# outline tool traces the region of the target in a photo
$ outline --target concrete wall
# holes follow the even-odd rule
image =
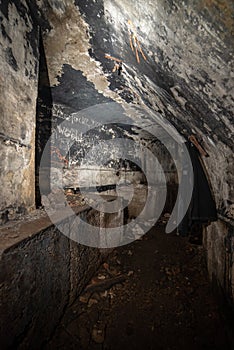
[[[33,208],[35,204],[34,195],[34,190],[35,128],[37,89],[38,61],[38,32],[39,28],[34,21],[29,9],[25,0],[20,1],[7,1],[1,2],[0,10],[1,22],[0,43],[1,74],[0,83],[0,119],[1,127],[0,138],[1,170],[0,174],[1,190],[0,213],[8,208],[10,216],[14,216],[15,212]]]
[[[210,278],[215,288],[215,291],[225,297],[227,302],[233,307],[232,301],[234,300],[234,232],[234,228],[233,223],[221,217],[218,222],[212,224],[206,228],[204,239],[204,244],[206,248],[207,254],[208,269]]]
[[[233,165],[233,135],[232,116],[233,106],[232,81],[233,73],[231,49],[232,45],[233,5],[231,0],[198,2],[191,0],[184,3],[176,1],[141,2],[117,1],[60,1],[59,9],[54,5],[46,13],[53,29],[44,35],[45,48],[54,104],[54,117],[63,116],[90,106],[104,102],[115,101],[123,105],[127,102],[133,107],[144,108],[146,113],[148,108],[153,112],[156,124],[159,115],[167,119],[186,139],[192,133],[196,134],[206,149],[210,157],[204,160],[214,193],[218,209],[228,211],[233,201],[233,177],[230,169]],[[147,60],[145,61],[138,47],[139,64],[129,42],[129,31],[136,34]],[[112,73],[114,62],[105,58],[105,52],[123,60],[123,75],[119,77]]]
[[[186,140],[191,133],[195,134],[210,156],[203,159],[215,198],[218,212],[225,217],[233,220],[233,175],[231,171],[233,164],[233,61],[232,54],[233,40],[233,4],[232,0],[216,1],[192,1],[180,2],[176,0],[151,2],[152,1],[119,1],[99,0],[97,1],[68,1],[64,7],[49,16],[53,30],[44,36],[50,79],[53,85],[52,92],[54,99],[58,103],[57,108],[63,115],[64,105],[74,110],[103,102],[114,101],[124,106],[128,103],[133,108],[138,107],[131,115],[134,120],[139,112],[146,115],[149,111],[156,124],[162,116],[172,124]],[[219,270],[224,267],[223,247],[226,236],[226,229],[222,232],[222,239],[213,225],[209,228],[213,233],[207,235],[209,249],[208,260],[209,269],[219,280]],[[104,57],[106,53],[123,60],[123,71],[120,77],[112,72],[114,62]],[[141,46],[142,54],[138,45],[139,63],[135,52],[131,48],[129,33],[136,36]],[[60,48],[53,45],[60,37]],[[80,102],[79,91],[82,91],[82,103]],[[72,93],[69,92],[68,86],[72,86]],[[65,28],[64,21],[65,17],[68,22]],[[233,266],[228,266],[229,274]],[[227,291],[223,282],[222,287]]]
[[[44,342],[48,340],[63,314],[65,307],[76,299],[110,250],[93,248],[80,244],[64,235],[52,224],[46,215],[40,213],[23,222],[0,229],[1,238],[0,253],[1,251],[0,264],[1,276],[0,309],[1,319],[0,330],[1,348],[38,349],[42,347]],[[123,223],[122,215],[118,213],[100,217],[100,213],[87,207],[75,209],[76,213],[86,222],[99,228],[101,225],[99,240],[102,241],[108,227],[118,226]],[[61,219],[64,213],[58,212],[56,216],[59,229],[66,230],[71,223],[71,219]],[[75,229],[74,236],[82,230],[82,225],[77,225]]]
[[[38,45],[37,24],[42,28],[52,100],[52,118],[55,126],[72,114],[85,108],[113,101],[121,105],[130,119],[137,119],[141,114],[150,123],[158,123],[167,120],[169,130],[172,124],[186,140],[191,133],[195,134],[210,155],[204,161],[214,194],[219,213],[224,219],[233,220],[233,98],[233,0],[191,0],[184,2],[176,0],[142,1],[110,0],[83,1],[79,0],[48,0],[31,2],[24,0],[14,1],[8,0],[1,3],[2,20],[1,41],[1,114],[3,129],[1,136],[1,177],[2,189],[1,210],[13,207],[13,212],[22,207],[31,208],[34,204],[34,135],[37,88]],[[219,222],[210,227],[207,235],[208,263],[210,274],[219,281],[228,296],[232,295],[221,277],[225,265],[224,246],[228,233],[223,223]],[[123,60],[123,70],[120,76],[113,72],[114,61],[105,58],[106,53]],[[136,50],[131,49],[130,35],[138,39],[138,60]],[[234,266],[230,264],[225,266],[231,276]],[[91,137],[86,144],[88,149],[93,141]],[[107,127],[105,134],[110,133]],[[122,132],[118,130],[114,136]]]

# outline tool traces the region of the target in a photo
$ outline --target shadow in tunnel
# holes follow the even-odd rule
[[[35,147],[35,176],[36,180],[35,185],[35,190],[36,206],[37,208],[41,206],[41,197],[39,183],[39,175],[40,163],[44,149],[51,135],[52,121],[52,96],[45,53],[42,36],[40,32],[39,45],[39,65],[38,88],[38,93],[36,111],[36,124]],[[47,172],[43,176],[43,181],[44,193],[50,193],[50,164],[51,160],[50,158],[50,154],[47,154],[46,159],[48,166],[44,171]]]

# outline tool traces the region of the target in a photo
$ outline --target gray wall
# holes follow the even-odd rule
[[[8,208],[13,217],[16,211],[20,210],[33,208],[35,204],[34,191],[34,184],[35,134],[35,124],[37,89],[38,61],[38,35],[39,27],[36,25],[25,1],[10,2],[5,1],[1,3],[0,57],[1,61],[0,98],[0,121],[1,125],[0,138],[0,148],[1,168],[0,175],[1,189],[0,212]]]
[[[45,214],[41,213],[26,221],[0,229],[1,240],[0,251],[1,288],[0,293],[0,312],[1,316],[0,327],[1,349],[17,348],[38,349],[48,340],[63,314],[65,307],[76,299],[87,284],[105,257],[109,253],[110,249],[93,248],[80,244],[64,235],[53,225]],[[100,216],[96,211],[87,207],[76,210],[81,219],[90,224],[101,228],[99,239],[100,243],[107,227],[120,226],[123,222],[122,216],[118,213],[104,216]],[[60,230],[66,230],[75,218],[61,219],[63,212],[59,212],[56,221]],[[74,227],[74,235],[81,234],[82,224]]]

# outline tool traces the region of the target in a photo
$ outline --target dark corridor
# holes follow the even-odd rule
[[[48,71],[44,47],[43,42],[42,35],[40,32],[39,49],[39,65],[38,88],[38,94],[36,112],[36,124],[35,147],[35,192],[36,206],[38,209],[41,205],[41,196],[39,182],[39,173],[41,158],[45,147],[51,135],[52,121],[52,99],[51,90]],[[43,179],[48,179],[44,184],[44,193],[50,193],[50,185],[49,181],[50,171],[50,154],[48,154],[47,163],[46,174],[44,174]],[[45,186],[48,190],[46,192]]]
[[[131,244],[115,249],[86,287],[79,299],[66,309],[60,323],[46,349],[79,349],[112,350],[122,349],[137,350],[170,350],[233,349],[233,335],[231,329],[217,306],[217,301],[212,292],[208,279],[204,250],[201,246],[189,244],[187,238],[179,237],[174,234],[165,235],[164,228],[167,217],[163,217],[160,223],[141,239]]]

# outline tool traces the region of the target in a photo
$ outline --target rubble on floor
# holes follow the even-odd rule
[[[60,324],[56,330],[53,337],[47,345],[46,349],[87,349],[102,350],[129,349],[197,349],[232,349],[231,339],[228,335],[226,323],[211,291],[207,275],[203,248],[189,244],[187,239],[174,234],[166,235],[162,223],[140,239],[128,245],[115,249],[102,265],[78,299],[66,309]]]

